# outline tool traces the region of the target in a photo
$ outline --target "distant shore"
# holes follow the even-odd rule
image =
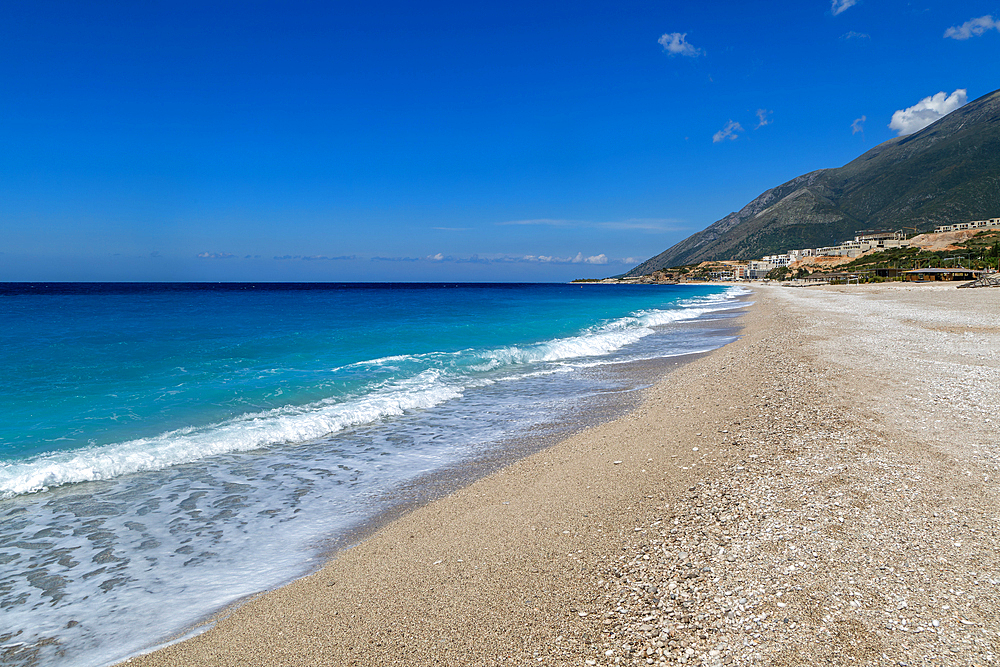
[[[995,530],[1000,502],[995,481],[1000,465],[1000,290],[956,290],[953,285],[916,286],[889,284],[799,290],[757,285],[740,340],[672,371],[647,393],[641,406],[615,421],[586,430],[391,522],[359,545],[341,552],[318,573],[250,601],[198,636],[132,660],[139,665],[416,665],[811,664],[925,664],[965,665],[999,658],[1000,538]]]

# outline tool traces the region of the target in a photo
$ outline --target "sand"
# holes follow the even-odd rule
[[[1000,473],[1000,289],[957,290],[951,285],[782,288],[757,286],[740,340],[675,370],[647,392],[643,406],[612,422],[593,427],[392,522],[351,549],[342,550],[318,573],[251,600],[196,637],[128,661],[140,665],[378,665],[845,664],[988,664],[1000,658],[1000,537],[996,478]]]

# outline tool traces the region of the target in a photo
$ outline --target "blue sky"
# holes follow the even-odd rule
[[[1000,88],[1000,4],[973,1],[803,0],[793,3],[588,2],[420,3],[374,2],[33,2],[0,3],[0,280],[554,281],[619,274],[742,206],[763,191],[807,171],[844,164],[873,146],[963,103]]]

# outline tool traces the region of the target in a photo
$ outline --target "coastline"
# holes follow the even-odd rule
[[[317,573],[244,603],[203,634],[128,661],[141,665],[233,664],[674,664],[800,664],[825,658],[891,664],[937,654],[936,664],[970,664],[971,658],[998,654],[996,628],[988,619],[1000,616],[997,516],[995,424],[970,417],[996,407],[998,306],[990,290],[949,290],[945,298],[986,322],[977,329],[942,324],[941,291],[926,287],[865,289],[756,287],[740,340],[673,370],[666,380],[647,390],[641,406],[613,421],[584,430],[383,526],[368,539],[339,553]],[[851,307],[904,301],[915,322],[889,334],[911,337],[906,353],[919,356],[930,321],[944,338],[931,353],[903,368],[885,368],[894,351],[844,349],[860,335],[842,300],[861,299]],[[914,378],[976,365],[983,371],[971,379],[979,393],[962,409],[920,394]],[[965,351],[945,369],[936,363],[950,341],[966,344],[971,331],[987,354]],[[893,411],[871,397],[904,401],[901,386],[918,399]],[[947,380],[968,396],[967,371]],[[913,414],[940,425],[927,434]],[[960,434],[961,443],[948,445],[947,434]],[[873,308],[870,326],[883,324]]]

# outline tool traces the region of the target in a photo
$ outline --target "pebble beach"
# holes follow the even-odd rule
[[[955,289],[954,284],[797,287],[755,286],[739,340],[670,371],[658,384],[646,390],[640,407],[613,421],[594,426],[388,523],[354,546],[339,550],[320,571],[222,613],[207,631],[128,661],[130,665],[892,665],[988,665],[1000,660],[1000,493],[1000,289]]]

